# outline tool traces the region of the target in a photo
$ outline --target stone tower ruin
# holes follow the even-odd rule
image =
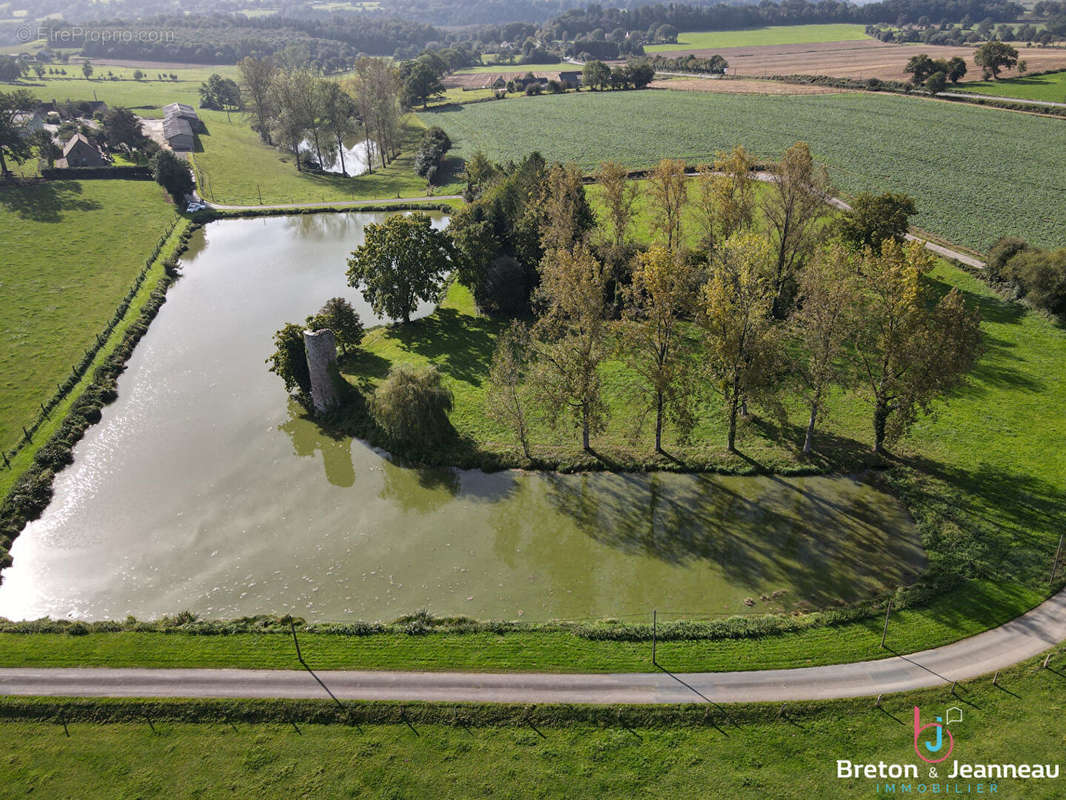
[[[333,376],[335,363],[337,359],[335,337],[329,328],[315,331],[304,330],[304,342],[308,367],[310,376],[312,404],[316,413],[321,413],[336,405],[339,399]]]

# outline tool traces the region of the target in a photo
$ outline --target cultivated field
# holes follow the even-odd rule
[[[860,24],[816,24],[812,25],[774,26],[737,30],[701,32],[680,32],[677,43],[646,46],[645,51],[652,53],[664,53],[685,52],[695,49],[724,48],[757,46],[801,44],[863,40],[870,39],[865,33],[865,26]]]
[[[667,156],[697,163],[739,143],[763,158],[774,158],[798,139],[809,142],[816,157],[826,162],[837,185],[845,192],[898,190],[914,195],[919,209],[915,224],[959,244],[981,251],[1002,234],[1018,235],[1045,246],[1066,244],[1062,221],[1066,216],[1066,163],[1058,156],[1066,150],[1066,126],[1059,120],[899,96],[855,93],[815,96],[770,96],[672,92],[648,90],[520,98],[448,108],[420,116],[428,123],[444,126],[464,158],[480,148],[495,160],[517,159],[536,149],[552,160],[575,161],[587,169],[608,158],[644,168]]]
[[[32,422],[40,404],[51,396],[107,323],[175,213],[162,190],[155,182],[94,180],[51,182],[29,187],[0,189],[0,240],[4,241],[5,262],[0,286],[0,394],[0,449],[11,448],[21,436],[20,426]]]
[[[1066,71],[1042,75],[1014,78],[1007,80],[973,82],[960,85],[959,91],[971,92],[990,95],[1042,101],[1066,103]]]
[[[729,74],[760,77],[795,74],[818,75],[863,79],[902,80],[910,79],[903,69],[914,54],[925,53],[934,58],[962,57],[967,61],[969,77],[980,76],[982,71],[973,62],[974,47],[951,47],[910,44],[903,45],[880,42],[872,39],[861,41],[740,47],[691,48],[670,53],[674,56],[690,53],[702,57],[719,54],[729,62]],[[1021,48],[1019,56],[1027,61],[1030,72],[1066,68],[1066,49],[1038,48]]]
[[[847,90],[823,86],[753,79],[685,78],[669,78],[654,80],[648,87],[655,89],[664,89],[681,91],[710,92],[736,94],[800,95],[814,95],[839,93]]]

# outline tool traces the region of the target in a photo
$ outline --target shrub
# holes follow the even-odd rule
[[[289,322],[274,334],[275,351],[266,361],[270,365],[269,370],[281,377],[288,392],[297,392],[305,396],[311,396],[311,383],[303,337],[304,327]]]
[[[1005,270],[1005,277],[1015,282],[1029,301],[1036,307],[1055,315],[1066,315],[1066,248],[1054,251],[1031,249],[1023,250],[1010,259]]]
[[[375,420],[388,436],[399,443],[432,448],[449,441],[455,433],[447,416],[453,405],[452,393],[443,384],[439,373],[435,367],[416,368],[408,364],[398,364],[393,367],[385,381],[378,387],[373,396],[372,409]]]
[[[341,297],[333,297],[325,303],[315,316],[308,317],[307,325],[311,330],[330,329],[344,352],[359,345],[362,340],[364,332],[362,323],[357,313],[348,301]]]

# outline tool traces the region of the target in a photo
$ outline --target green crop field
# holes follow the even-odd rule
[[[1058,120],[977,107],[933,102],[897,96],[852,93],[810,96],[759,96],[649,90],[543,96],[453,107],[420,115],[427,122],[447,129],[461,157],[482,149],[494,160],[517,159],[536,149],[550,160],[575,161],[587,169],[609,158],[637,167],[648,167],[663,157],[682,158],[693,164],[707,160],[717,151],[740,143],[763,158],[774,158],[797,140],[807,140],[816,157],[826,162],[838,187],[844,192],[897,190],[912,194],[918,205],[917,225],[966,247],[982,250],[1003,233],[1017,235],[1044,246],[1065,245],[1066,183],[1066,127]]]
[[[0,189],[0,238],[4,243],[4,267],[0,287],[0,393],[0,448],[11,448],[21,436],[20,426],[32,422],[40,403],[48,399],[110,319],[175,213],[161,188],[153,182],[93,180],[84,182],[66,181]]]
[[[993,81],[983,81],[959,84],[957,91],[1050,102],[1066,103],[1066,70],[1048,74]]]
[[[1064,742],[1061,721],[1066,704],[1060,654],[1047,671],[1031,663],[1003,674],[998,688],[988,679],[961,684],[959,701],[947,687],[886,697],[880,709],[863,700],[761,706],[705,707],[682,724],[667,722],[674,708],[536,709],[537,717],[495,725],[478,722],[495,712],[483,706],[434,707],[415,703],[405,707],[405,724],[309,724],[303,717],[319,710],[313,703],[287,704],[269,713],[274,722],[244,722],[243,713],[265,710],[261,705],[236,701],[194,704],[169,701],[143,707],[152,717],[138,717],[132,701],[3,700],[0,710],[12,712],[0,725],[4,746],[0,774],[4,797],[95,798],[337,798],[623,798],[736,798],[742,800],[875,797],[885,792],[883,782],[913,795],[991,794],[988,780],[949,780],[950,762],[935,779],[924,764],[916,781],[837,778],[837,758],[865,764],[917,764],[910,725],[915,705],[923,716],[942,715],[947,708],[961,705],[963,719],[951,721],[955,757],[962,763],[1060,764]],[[1056,800],[1064,795],[1061,777],[1044,779],[995,778],[997,797]],[[120,714],[118,722],[76,721],[92,714]],[[379,711],[384,718],[396,718],[395,706]],[[376,706],[356,706],[356,713],[374,713]]]
[[[800,44],[861,40],[871,38],[865,34],[865,26],[860,24],[815,24],[811,25],[776,26],[722,31],[696,32],[680,32],[676,44],[649,45],[644,49],[651,53],[667,53],[686,50]]]

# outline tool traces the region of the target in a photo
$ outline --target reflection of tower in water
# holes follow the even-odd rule
[[[278,428],[289,436],[295,455],[302,457],[313,457],[318,450],[322,453],[323,463],[326,477],[330,484],[341,487],[352,487],[355,482],[355,472],[351,452],[351,439],[346,436],[335,438],[325,433],[308,417],[301,405],[294,400],[289,405],[289,420]]]

